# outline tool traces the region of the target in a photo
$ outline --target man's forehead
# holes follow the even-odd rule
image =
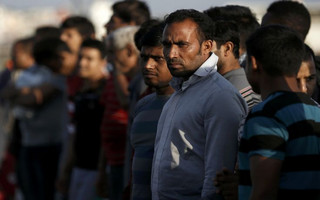
[[[162,39],[164,40],[173,37],[177,38],[186,36],[190,36],[194,31],[196,34],[196,31],[198,27],[195,22],[192,21],[187,19],[188,20],[186,20],[179,22],[174,22],[166,25],[163,32],[163,36]]]
[[[157,55],[161,54],[159,55],[163,54],[163,46],[142,46],[141,50],[141,54],[144,55]]]

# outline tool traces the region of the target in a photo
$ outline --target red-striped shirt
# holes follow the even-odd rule
[[[124,165],[125,151],[126,135],[128,120],[128,112],[121,107],[116,95],[114,80],[113,76],[110,76],[106,83],[104,91],[101,97],[101,102],[105,105],[105,109],[102,121],[101,128],[101,140],[104,151],[109,165]]]

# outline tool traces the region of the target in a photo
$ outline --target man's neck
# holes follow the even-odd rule
[[[240,63],[239,65],[239,60],[237,59],[231,59],[233,60],[226,61],[226,62],[221,65],[223,66],[218,66],[218,72],[222,75],[223,75],[231,71],[241,68]]]
[[[158,88],[156,88],[156,92],[158,96],[167,96],[172,94],[172,92],[173,94],[175,90],[169,85],[166,86]]]
[[[270,94],[275,92],[278,91],[283,91],[300,92],[296,78],[297,77],[292,76],[288,77],[289,76],[281,76],[275,77],[265,76],[260,78],[260,86],[261,96],[264,101]]]

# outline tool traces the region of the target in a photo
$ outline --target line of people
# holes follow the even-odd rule
[[[33,36],[16,41],[11,52],[15,69],[4,71],[1,76],[1,118],[1,127],[6,143],[5,162],[12,154],[15,159],[17,186],[22,192],[25,200],[47,200],[60,198],[69,200],[122,199],[231,199],[320,199],[320,167],[317,161],[320,157],[320,109],[318,103],[320,99],[317,58],[311,48],[303,43],[311,24],[310,14],[303,4],[293,1],[276,1],[269,6],[260,25],[249,7],[234,5],[209,8],[202,12],[191,9],[181,9],[171,13],[163,20],[151,19],[147,4],[140,1],[119,1],[112,6],[113,14],[109,22],[105,25],[107,34],[102,41],[95,39],[94,26],[87,18],[79,16],[68,17],[59,27],[39,27]],[[13,192],[7,186],[7,198],[13,197]],[[0,185],[5,185],[0,176]]]

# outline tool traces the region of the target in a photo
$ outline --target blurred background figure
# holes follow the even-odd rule
[[[130,25],[140,25],[144,22],[150,19],[150,13],[148,5],[144,2],[142,1],[138,1],[134,0],[136,1],[120,1],[113,4],[112,8],[113,14],[110,19],[105,25],[106,30],[107,34],[109,34],[115,30],[122,27]]]
[[[129,93],[128,88],[130,81],[139,71],[138,63],[139,57],[139,52],[136,48],[134,42],[134,35],[140,27],[134,26],[125,26],[113,32],[106,38],[107,52],[107,56],[108,62],[112,63],[113,69],[108,80],[107,80],[104,92],[101,99],[105,107],[105,109],[101,126],[102,152],[100,163],[98,186],[98,190],[102,192],[102,186],[105,181],[106,165],[108,166],[109,198],[112,199],[120,199],[124,187],[123,178],[125,151],[126,138],[128,119]]]
[[[72,139],[68,155],[70,155],[63,165],[62,172],[63,176],[67,176],[67,178],[61,177],[63,180],[59,180],[58,188],[63,193],[67,192],[63,181],[69,177],[71,176],[69,194],[69,200],[91,200],[97,198],[95,187],[98,171],[98,163],[100,151],[100,125],[104,108],[100,103],[101,95],[105,85],[105,76],[104,69],[106,65],[106,54],[105,45],[99,41],[91,39],[86,39],[82,44],[80,50],[79,71],[79,75],[84,81],[82,88],[75,94],[75,111],[74,115],[75,131],[75,135]],[[66,173],[72,173],[72,175],[68,174]]]
[[[57,38],[43,39],[34,45],[33,56],[36,64],[23,71],[14,84],[8,86],[3,92],[3,96],[9,99],[15,106],[14,111],[15,117],[19,118],[19,126],[21,133],[21,146],[19,155],[20,175],[19,181],[24,195],[24,199],[40,199],[54,199],[55,189],[54,185],[58,169],[58,164],[61,148],[62,136],[66,130],[66,121],[67,117],[66,104],[66,87],[65,78],[59,74],[68,59],[63,53],[71,51],[64,42]]]

